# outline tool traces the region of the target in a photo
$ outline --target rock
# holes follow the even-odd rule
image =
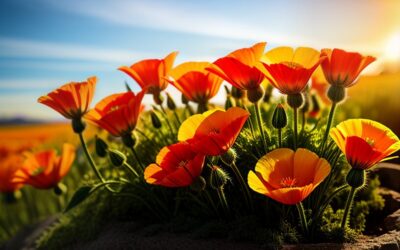
[[[400,192],[400,165],[391,163],[379,163],[377,167],[373,169],[372,173],[378,175],[381,182],[381,185],[390,189]]]
[[[378,192],[384,198],[385,202],[385,206],[382,212],[383,214],[384,212],[385,216],[394,212],[399,209],[400,209],[400,193],[397,192],[389,189],[388,188],[384,188],[380,187]]]
[[[394,230],[399,230],[400,232],[400,209],[398,209],[398,210],[388,216],[384,219],[383,225],[385,229],[385,230],[389,231]]]

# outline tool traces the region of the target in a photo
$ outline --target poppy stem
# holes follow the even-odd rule
[[[298,108],[293,108],[293,124],[294,136],[293,134],[294,147],[295,151],[297,148],[297,142],[298,130],[297,125],[298,127]]]
[[[256,103],[254,103],[255,113],[256,111],[256,116],[258,124],[258,125],[262,139],[264,150],[266,153],[267,149],[266,138],[264,132],[263,124],[262,122],[262,118],[260,110],[260,103],[258,102]]]
[[[171,136],[173,132],[174,131],[168,118],[167,113],[163,106],[161,105],[163,104],[159,104],[161,110],[164,116],[166,123],[169,128],[171,132]]]
[[[353,187],[352,187],[349,193],[346,201],[345,208],[343,216],[341,223],[341,227],[343,231],[344,230],[347,224],[348,220],[348,216],[350,212],[353,202],[357,189]]]
[[[300,201],[300,203],[296,204],[296,207],[298,211],[302,227],[303,232],[305,235],[306,237],[308,234],[308,225],[304,209],[303,205]]]
[[[132,152],[135,158],[135,159],[138,163],[141,168],[141,170],[144,170],[145,167],[144,166],[140,160],[139,156],[138,156],[136,151],[133,145],[131,148],[131,150]]]
[[[227,202],[226,197],[224,193],[223,187],[221,187],[217,189],[217,193],[220,200],[221,204],[226,212],[229,212],[229,207]]]
[[[139,177],[139,175],[135,169],[129,164],[128,164],[126,161],[123,165],[134,175],[137,177]]]
[[[278,128],[278,143],[280,149],[282,146],[282,129],[280,128]]]
[[[320,148],[320,153],[323,153],[325,151],[325,147],[329,134],[332,124],[336,108],[337,104],[336,102],[332,102],[332,105],[329,114],[326,128],[322,142]]]
[[[252,201],[250,192],[248,186],[243,178],[243,177],[238,168],[235,162],[232,162],[231,166],[233,171],[241,186],[242,192],[247,202],[248,207],[252,212],[254,209],[253,203]]]
[[[176,110],[173,111],[173,112],[176,120],[178,124],[178,129],[181,123],[181,121]]]
[[[80,140],[81,144],[87,159],[94,172],[100,181],[104,183],[105,181],[103,177],[97,167],[94,161],[89,152],[85,141],[82,133],[78,133]]]

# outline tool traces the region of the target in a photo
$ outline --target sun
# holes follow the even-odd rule
[[[387,58],[387,59],[395,61],[400,61],[400,32],[398,32],[390,38],[386,45],[385,54],[385,55]]]

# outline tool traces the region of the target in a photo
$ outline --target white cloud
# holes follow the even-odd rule
[[[29,40],[17,39],[4,37],[0,37],[0,57],[34,58],[64,59],[85,60],[107,62],[117,62],[119,63],[128,61],[132,61],[132,58],[140,58],[144,56],[142,53],[126,50],[120,50],[104,48],[97,48],[93,46],[76,45]]]

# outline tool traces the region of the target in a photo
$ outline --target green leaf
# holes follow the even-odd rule
[[[91,193],[92,187],[88,186],[83,186],[76,191],[71,199],[64,212],[66,212],[78,205],[91,195]]]

